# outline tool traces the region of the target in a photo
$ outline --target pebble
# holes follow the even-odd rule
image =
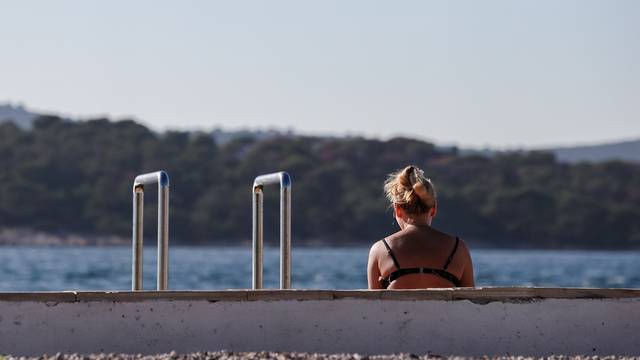
[[[149,355],[133,354],[116,354],[112,353],[106,354],[65,354],[59,353],[52,355],[44,355],[36,357],[17,357],[9,355],[0,356],[0,360],[256,360],[260,359],[287,360],[299,360],[303,359],[320,360],[439,360],[473,360],[477,359],[488,360],[608,360],[640,360],[640,356],[576,356],[556,355],[545,357],[512,356],[492,357],[487,356],[479,357],[444,356],[434,355],[419,355],[406,353],[387,355],[367,355],[342,353],[338,354],[305,353],[289,352],[270,352],[266,351],[256,352],[237,352],[227,351],[201,352],[182,354],[173,351],[166,354]]]

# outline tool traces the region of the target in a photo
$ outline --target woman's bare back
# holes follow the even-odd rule
[[[456,238],[436,230],[429,226],[409,226],[404,229],[390,236],[385,239],[397,261],[402,269],[417,268],[428,268],[442,270],[446,267],[446,272],[450,273],[456,278],[460,280],[460,286],[466,287],[473,286],[473,273],[470,256],[467,247],[461,240],[456,248]],[[408,289],[438,287],[451,287],[456,286],[449,280],[436,274],[415,273],[401,276],[391,283],[387,288],[392,289]],[[375,243],[371,250],[369,261],[377,264],[377,271],[372,276],[379,275],[374,279],[370,279],[369,288],[384,288],[383,283],[378,287],[373,285],[371,280],[378,282],[380,277],[385,278],[398,269],[383,242],[379,241]],[[448,256],[452,256],[451,260],[448,264]]]

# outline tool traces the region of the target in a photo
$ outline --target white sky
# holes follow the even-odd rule
[[[345,1],[85,1],[18,1],[0,0],[0,102],[22,102],[33,109],[83,117],[105,114],[118,118],[130,115],[156,129],[266,128],[275,127],[304,133],[387,137],[402,134],[448,144],[479,147],[532,147],[600,142],[640,137],[640,0],[562,1]]]

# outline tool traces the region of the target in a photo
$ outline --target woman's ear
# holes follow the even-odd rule
[[[394,204],[394,213],[396,218],[403,218],[403,211],[401,207],[396,204]]]
[[[437,213],[437,206],[434,206],[431,210],[431,217],[434,218],[435,218],[435,217]]]

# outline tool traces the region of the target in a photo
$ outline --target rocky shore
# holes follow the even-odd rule
[[[26,246],[120,246],[129,245],[131,241],[129,237],[121,237],[113,235],[91,235],[62,232],[56,233],[46,232],[25,228],[0,228],[0,245],[17,246],[15,245]]]
[[[546,357],[512,356],[488,357],[472,357],[427,355],[403,354],[381,355],[336,354],[301,353],[291,352],[243,352],[218,351],[214,352],[201,352],[185,354],[170,353],[153,355],[127,354],[64,354],[46,355],[35,357],[0,356],[0,360],[127,360],[237,360],[246,359],[251,360],[264,359],[287,360],[309,359],[318,360],[411,360],[419,359],[424,360],[430,359],[465,360],[477,359],[490,360],[538,360],[542,359],[557,360],[640,360],[640,356],[573,356],[557,355]]]

